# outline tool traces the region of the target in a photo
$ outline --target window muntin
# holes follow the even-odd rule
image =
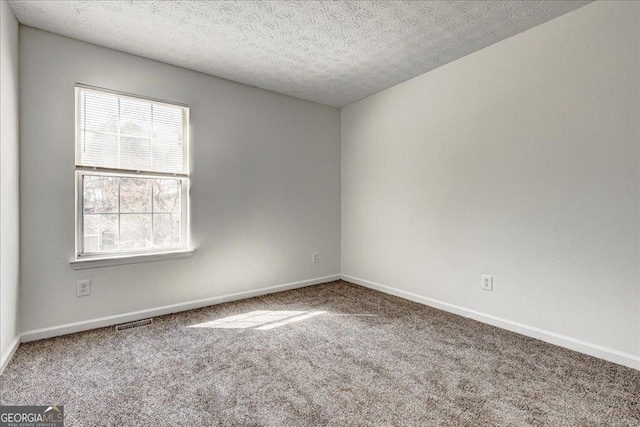
[[[78,85],[76,89],[76,179],[78,191],[77,202],[77,257],[120,255],[150,252],[157,253],[188,248],[188,107],[149,100]]]

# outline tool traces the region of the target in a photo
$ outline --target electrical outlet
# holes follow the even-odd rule
[[[91,281],[89,280],[83,280],[81,281],[77,281],[77,297],[80,297],[87,296],[91,295]]]
[[[317,252],[313,252],[312,255],[312,263],[318,263],[319,261],[319,253]]]
[[[493,276],[487,275],[482,275],[482,288],[483,290],[492,291],[493,289]]]

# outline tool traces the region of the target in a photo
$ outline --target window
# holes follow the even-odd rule
[[[146,99],[76,84],[76,146],[75,166],[77,193],[76,200],[76,258],[100,258],[138,254],[163,253],[188,249],[188,222],[189,152],[188,135],[189,109],[185,106]]]

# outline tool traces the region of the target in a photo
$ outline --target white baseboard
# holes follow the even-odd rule
[[[14,339],[9,345],[7,349],[0,354],[0,376],[4,371],[4,370],[9,363],[13,357],[18,348],[21,341],[20,334],[14,338]]]
[[[337,274],[312,279],[230,294],[154,308],[99,318],[27,331],[21,334],[21,341],[26,342],[79,332],[99,328],[110,326],[137,320],[195,309],[227,302],[235,301],[268,294],[280,292],[338,280],[341,276]]]
[[[147,318],[185,311],[228,302],[320,284],[340,279],[389,294],[498,327],[517,333],[628,367],[640,370],[640,357],[559,334],[458,306],[348,275],[342,274],[327,276],[296,282],[215,297],[192,301],[94,319],[27,331],[16,337],[7,350],[2,354],[0,362],[0,374],[10,361],[21,342],[26,342],[89,330]]]
[[[640,357],[570,337],[498,317],[422,296],[348,275],[340,274],[342,279],[362,286],[406,299],[458,315],[469,318],[504,329],[585,354],[635,369],[640,370]]]

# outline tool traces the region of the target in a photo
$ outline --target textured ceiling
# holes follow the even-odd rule
[[[274,1],[41,1],[15,1],[9,2],[20,23],[96,44],[270,90],[334,106],[343,106],[385,89],[582,6],[589,1],[343,1]]]

